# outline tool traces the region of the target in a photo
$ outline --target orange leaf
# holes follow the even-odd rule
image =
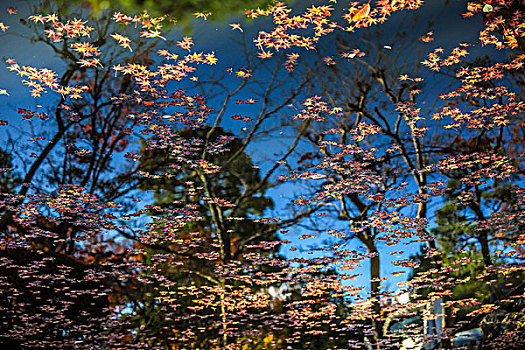
[[[370,11],[371,8],[369,3],[367,3],[359,10],[353,15],[352,19],[353,21],[357,21],[361,20],[365,18],[369,15]]]

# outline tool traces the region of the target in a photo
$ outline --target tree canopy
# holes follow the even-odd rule
[[[329,1],[310,4],[272,2],[83,1],[72,3],[46,1],[26,8],[6,7],[0,19],[5,66],[0,73],[0,98],[5,108],[0,113],[0,346],[16,349],[41,348],[106,349],[430,349],[460,347],[519,349],[525,347],[525,214],[524,27],[525,7],[520,0],[478,0],[422,4],[421,0]],[[185,33],[190,21],[196,35]]]

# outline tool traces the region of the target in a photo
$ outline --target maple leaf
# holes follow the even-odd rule
[[[215,57],[214,52],[203,55],[205,56],[205,62],[211,65],[213,65],[217,63],[218,59]]]
[[[190,51],[191,48],[194,44],[192,38],[188,37],[184,37],[182,41],[178,41],[177,44],[177,45],[183,49]]]
[[[113,33],[112,35],[111,33],[111,37],[118,41],[118,42],[121,47],[129,49],[131,52],[132,50],[130,44],[131,40],[129,38],[117,33]]]
[[[371,8],[369,3],[363,5],[360,9],[356,10],[354,8],[354,12],[348,17],[350,22],[351,21],[359,21],[363,20],[369,16]]]
[[[195,12],[194,15],[197,18],[204,18],[202,19],[207,20],[208,17],[212,15],[212,13],[210,12]]]
[[[261,51],[263,52],[259,52],[257,55],[259,58],[264,59],[269,58],[273,56],[273,53],[265,51]]]
[[[243,32],[243,30],[240,25],[241,24],[236,23],[238,24],[229,24],[232,28],[232,30],[240,30],[238,31]]]
[[[156,30],[147,30],[141,32],[141,37],[152,38],[159,38],[165,40],[166,40],[163,36],[159,35],[161,34],[160,31]]]

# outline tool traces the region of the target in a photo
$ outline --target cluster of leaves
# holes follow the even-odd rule
[[[518,348],[523,345],[523,285],[525,222],[523,95],[516,89],[514,77],[523,73],[524,10],[519,1],[503,0],[465,2],[466,18],[484,14],[478,43],[457,43],[446,57],[443,48],[428,49],[427,57],[414,66],[414,57],[355,40],[357,33],[371,31],[398,11],[419,9],[422,0],[383,0],[372,3],[351,2],[342,14],[331,4],[312,5],[300,13],[282,3],[244,12],[247,18],[272,17],[272,29],[257,32],[242,67],[223,67],[214,51],[199,52],[192,37],[183,37],[172,45],[163,31],[172,20],[167,16],[129,15],[118,12],[90,21],[52,12],[31,14],[24,22],[35,32],[35,40],[48,46],[65,65],[61,71],[26,65],[10,57],[6,69],[20,76],[32,95],[50,107],[20,108],[21,122],[32,125],[29,143],[12,141],[12,154],[0,152],[0,298],[0,342],[13,348],[215,348],[393,348],[408,340],[443,346],[459,331],[481,326],[486,343]],[[292,135],[272,158],[259,160],[247,153],[258,145],[258,136],[270,135],[275,148],[279,120]],[[277,201],[268,196],[270,187],[295,189],[294,209],[269,216]],[[472,46],[507,50],[509,57],[498,61],[465,61]],[[443,316],[446,321],[438,334],[425,337],[423,325]],[[425,85],[426,81],[440,78],[450,83],[442,93]],[[307,49],[324,50],[334,42],[337,56],[308,55]],[[305,232],[293,244],[285,234],[289,227]],[[313,247],[304,255],[296,248],[302,240],[311,240]],[[28,165],[21,176],[15,171],[14,156]],[[428,47],[435,34],[428,32],[419,38]],[[402,292],[412,293],[408,304],[396,301]],[[418,256],[408,257],[408,250],[425,245]],[[1,123],[4,129],[18,124],[11,119]],[[57,94],[54,101],[43,97],[46,92]],[[446,311],[432,313],[436,302]],[[410,273],[412,278],[403,282],[399,276]],[[12,30],[0,22],[3,33]],[[241,33],[240,23],[230,28]]]

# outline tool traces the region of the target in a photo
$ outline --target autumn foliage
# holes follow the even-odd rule
[[[117,12],[72,14],[43,6],[26,15],[7,7],[7,16],[17,17],[34,42],[51,51],[53,60],[49,67],[24,63],[24,58],[7,57],[2,74],[20,78],[16,88],[0,87],[3,105],[20,94],[26,100],[2,115],[0,158],[0,348],[156,349],[366,349],[408,348],[407,343],[434,349],[462,346],[460,332],[480,330],[475,347],[519,349],[525,347],[525,245],[525,172],[524,67],[525,8],[519,0],[464,1],[460,19],[478,32],[471,42],[455,42],[453,35],[415,25],[410,32],[389,33],[383,26],[400,18],[404,25],[425,6],[418,0],[357,1],[341,4],[333,0],[305,7],[277,3],[244,11],[242,20],[224,26],[234,38],[203,50],[200,37],[177,32],[177,18]],[[21,28],[0,21],[0,40]],[[221,49],[219,44],[237,48],[235,57]],[[193,15],[201,22],[214,14],[198,12]],[[263,19],[267,22],[261,30],[253,26]],[[447,35],[444,45],[434,44]]]

